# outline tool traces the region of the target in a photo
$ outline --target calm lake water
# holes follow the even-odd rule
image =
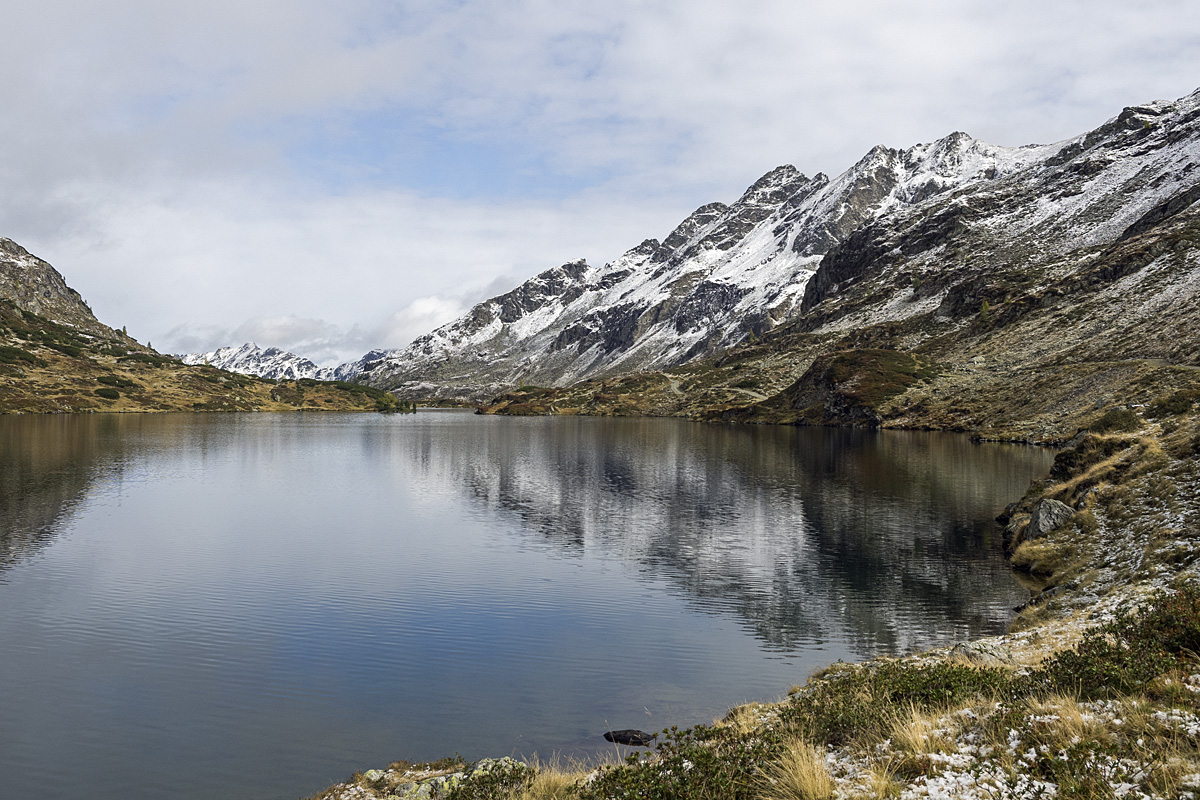
[[[599,735],[612,728],[658,729],[709,721],[737,703],[778,697],[820,665],[939,645],[1000,630],[1025,597],[1002,561],[995,514],[1049,468],[1050,453],[1028,447],[970,444],[965,438],[939,434],[709,425],[662,419],[499,418],[430,410],[416,415],[110,415],[0,419],[0,797],[177,798],[295,798],[396,758],[612,752]]]

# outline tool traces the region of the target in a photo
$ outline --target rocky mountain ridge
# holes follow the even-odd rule
[[[275,347],[263,349],[252,341],[237,347],[223,347],[211,352],[183,354],[177,357],[184,363],[190,365],[208,365],[232,372],[277,380],[281,379],[292,380],[304,379],[333,380],[334,369],[322,369],[308,359]]]
[[[561,387],[580,380],[676,366],[758,338],[784,324],[815,332],[841,330],[929,313],[952,319],[1005,298],[980,289],[998,274],[1029,284],[1073,268],[1057,262],[1087,247],[1094,256],[1191,204],[1198,194],[1197,138],[1200,92],[1172,103],[1158,102],[1129,108],[1091,132],[1054,144],[1012,148],[990,145],[960,132],[904,150],[875,147],[841,176],[806,176],[788,164],[769,171],[732,204],[711,203],[697,209],[663,240],[648,239],[601,268],[580,259],[545,271],[511,291],[476,305],[469,313],[398,350],[378,351],[338,368],[340,375],[407,396],[485,396],[522,383]],[[853,302],[838,300],[848,286],[869,276],[888,278],[868,300],[860,291]]]
[[[62,275],[47,262],[29,253],[25,248],[8,238],[0,238],[0,297],[11,301],[17,308],[91,334],[109,338],[126,338],[121,334],[98,321],[79,293],[67,285]]]

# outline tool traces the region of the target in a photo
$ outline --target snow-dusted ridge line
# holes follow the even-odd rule
[[[251,341],[237,347],[225,347],[206,353],[192,353],[178,356],[183,363],[191,365],[205,364],[228,371],[257,376],[278,380],[282,379],[293,380],[301,379],[336,380],[341,379],[340,368],[320,368],[309,359],[274,347],[263,349]]]
[[[966,237],[984,258],[1050,266],[1056,256],[1079,248],[1109,246],[1155,206],[1198,183],[1200,90],[1180,100],[1128,108],[1093,131],[1053,144],[1003,148],[959,132],[902,150],[876,146],[838,177],[807,176],[788,164],[767,172],[731,204],[708,203],[691,214],[662,240],[648,239],[601,268],[579,259],[547,270],[506,293],[477,304],[463,316],[396,350],[375,351],[330,373],[408,395],[484,396],[517,383],[556,385],[633,370],[666,368],[724,348],[796,319],[838,287],[828,276],[808,286],[819,268],[841,258],[865,235],[910,228],[942,213],[953,223],[903,262],[911,275],[945,274],[961,267],[947,241]],[[892,295],[871,308],[854,308],[855,320],[875,322],[929,312],[930,302],[896,302]],[[241,359],[242,368],[263,356]]]

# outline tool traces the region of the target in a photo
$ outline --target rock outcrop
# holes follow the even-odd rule
[[[111,338],[119,336],[117,332],[98,321],[79,293],[67,285],[62,275],[47,262],[31,254],[20,245],[7,238],[0,238],[0,297],[11,301],[20,309],[61,324],[96,335]]]

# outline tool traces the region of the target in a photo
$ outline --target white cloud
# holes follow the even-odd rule
[[[613,242],[640,241],[642,227],[660,216],[659,235],[667,233],[675,222],[658,210],[629,204],[621,214],[595,218],[579,202],[562,205],[464,203],[385,191],[338,197],[282,193],[243,182],[194,184],[173,196],[95,196],[100,190],[77,188],[76,201],[93,208],[98,222],[84,234],[23,242],[66,272],[69,282],[89,300],[98,317],[170,352],[208,350],[249,340],[286,348],[319,362],[355,357],[375,347],[397,347],[464,312],[474,302],[499,293],[547,267],[592,254],[614,258]],[[302,330],[319,322],[326,327],[310,335]]]

